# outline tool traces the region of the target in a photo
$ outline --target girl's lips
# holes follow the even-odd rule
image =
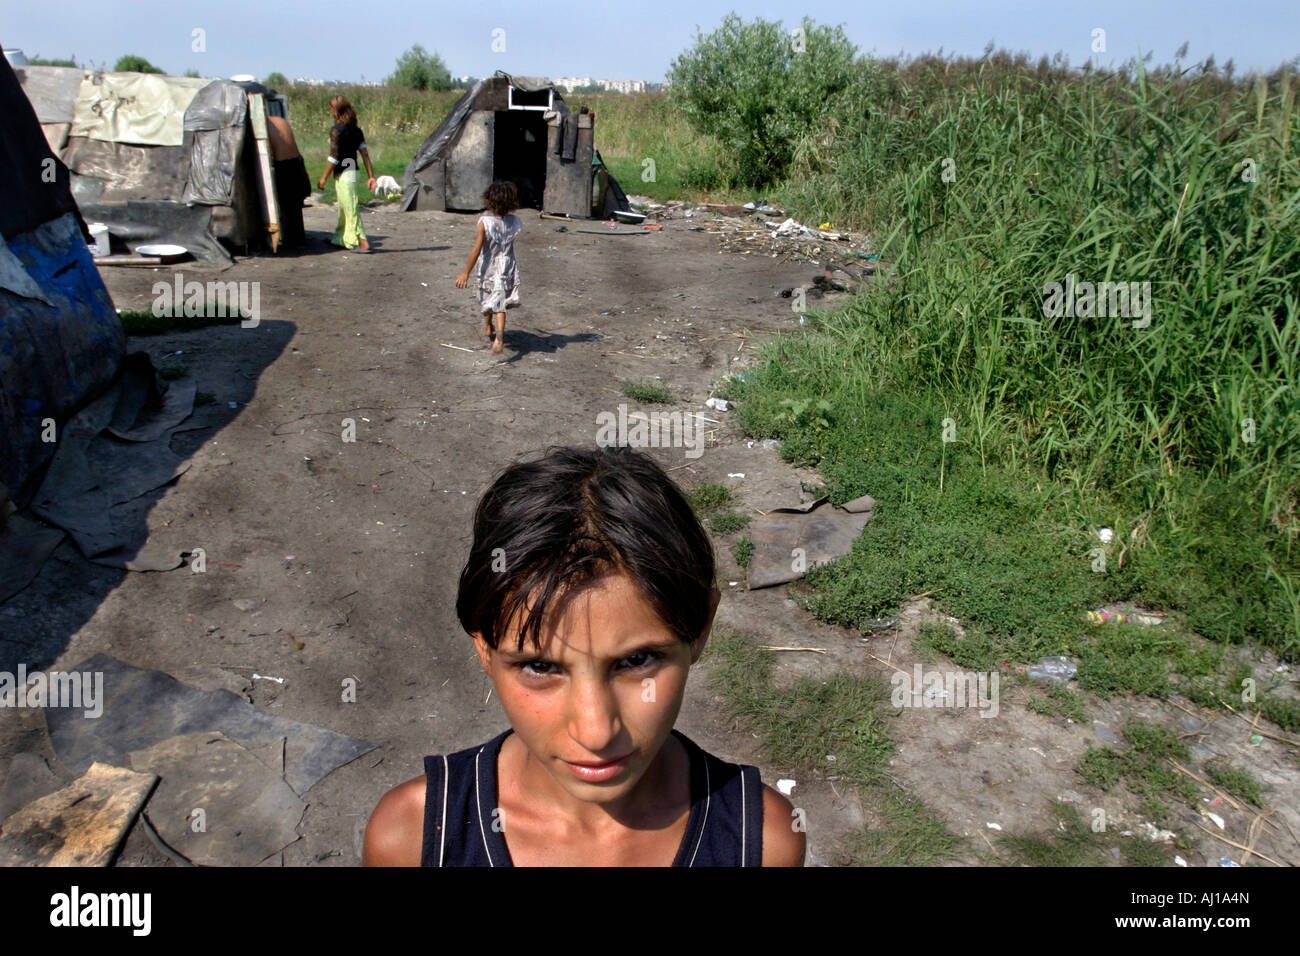
[[[630,754],[616,761],[600,764],[579,764],[563,761],[579,779],[589,782],[600,782],[611,778],[622,772],[630,761]]]

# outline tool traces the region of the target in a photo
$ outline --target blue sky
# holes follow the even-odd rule
[[[171,74],[193,69],[210,76],[272,72],[351,81],[383,79],[402,50],[417,42],[441,54],[454,75],[488,75],[499,68],[519,74],[661,81],[673,57],[691,45],[698,25],[707,33],[732,9],[746,19],[781,20],[789,29],[807,15],[820,24],[841,24],[861,51],[887,55],[935,50],[979,55],[987,41],[1035,55],[1064,52],[1075,65],[1091,57],[1092,29],[1105,29],[1107,52],[1099,58],[1118,63],[1140,52],[1153,51],[1155,62],[1168,62],[1184,40],[1189,43],[1188,61],[1214,54],[1220,65],[1232,58],[1239,69],[1269,69],[1300,54],[1300,1],[1276,0],[1242,4],[1204,0],[1144,3],[1140,0],[964,3],[933,0],[737,4],[712,0],[626,0],[610,5],[594,0],[543,0],[537,3],[343,2],[336,0],[228,0],[218,3],[183,0],[31,0],[7,3],[0,17],[0,41],[46,58],[75,56],[79,62],[110,67],[122,53],[138,53]],[[194,29],[205,30],[206,53],[192,51]],[[493,30],[504,30],[505,52],[493,52]]]

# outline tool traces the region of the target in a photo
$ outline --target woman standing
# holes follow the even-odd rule
[[[329,102],[331,113],[336,122],[330,133],[330,154],[327,166],[318,183],[318,188],[323,190],[332,166],[335,182],[339,213],[338,224],[332,242],[348,249],[357,249],[361,252],[370,252],[370,246],[360,222],[357,191],[357,156],[359,152],[367,169],[369,189],[373,192],[377,185],[363,132],[357,124],[356,112],[348,100],[341,95],[335,95]]]

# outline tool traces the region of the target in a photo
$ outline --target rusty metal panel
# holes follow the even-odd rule
[[[564,161],[556,151],[561,133],[562,113],[548,119],[546,186],[543,201],[544,211],[554,214],[587,217],[592,215],[592,194],[593,120],[589,114],[578,114],[574,116],[578,123],[577,141],[574,161]]]
[[[458,139],[447,157],[445,174],[446,190],[446,209],[477,210],[482,209],[482,195],[492,181],[493,165],[493,137],[495,114],[490,111],[473,111],[467,117]]]

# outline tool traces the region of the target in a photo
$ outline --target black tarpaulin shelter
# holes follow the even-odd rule
[[[76,411],[111,385],[125,352],[125,337],[110,297],[88,252],[87,237],[71,193],[68,168],[52,153],[33,110],[7,61],[0,60],[0,112],[4,126],[0,141],[0,181],[6,194],[0,204],[0,486],[0,498],[8,496],[21,508],[30,498],[45,466],[57,450],[61,427]],[[4,522],[4,502],[0,500],[0,527]]]
[[[627,199],[599,160],[594,144],[594,113],[571,113],[555,85],[543,78],[513,76],[500,71],[492,77],[474,82],[420,147],[403,175],[403,210],[481,210],[483,192],[493,180],[511,180],[518,186],[522,207],[579,217],[604,216],[616,209],[628,210]]]

